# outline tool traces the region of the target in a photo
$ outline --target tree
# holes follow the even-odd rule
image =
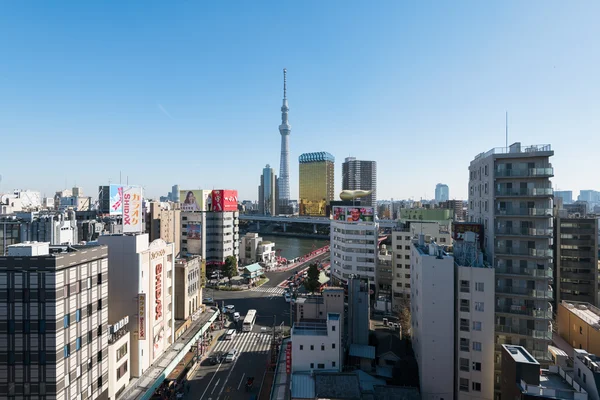
[[[399,320],[400,325],[402,334],[402,337],[410,337],[411,322],[411,318],[410,301],[407,299],[403,298],[399,299],[398,310],[396,314]]]
[[[237,260],[235,256],[228,256],[225,261],[221,268],[221,270],[223,274],[223,276],[227,277],[229,281],[229,284],[231,284],[231,280],[233,277],[238,275],[237,264]]]
[[[311,263],[308,270],[308,275],[303,284],[305,288],[308,292],[314,293],[320,286],[319,278],[320,274],[317,263]]]

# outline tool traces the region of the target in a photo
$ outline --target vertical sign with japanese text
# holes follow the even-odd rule
[[[137,233],[142,232],[142,218],[143,214],[142,209],[142,188],[140,187],[129,186],[123,188],[123,233]]]
[[[286,372],[287,374],[291,374],[291,369],[292,362],[291,364],[292,358],[292,345],[291,341],[287,343],[286,352]]]
[[[146,310],[146,294],[140,293],[138,296],[138,340],[146,340],[146,322],[145,318]]]

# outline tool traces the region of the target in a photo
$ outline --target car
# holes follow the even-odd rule
[[[295,279],[295,275],[291,275],[288,279],[288,281],[293,281]]]
[[[208,364],[212,365],[216,365],[222,362],[224,357],[224,353],[219,351],[212,353],[210,357],[207,360]]]
[[[286,293],[284,297],[285,297],[285,301],[289,303],[290,301],[291,303],[291,295],[290,297],[289,293]]]
[[[233,319],[236,323],[237,322],[240,320],[240,313],[238,312],[234,312],[233,315]]]
[[[235,306],[233,305],[227,305],[222,309],[222,313],[226,314],[229,313],[234,313],[235,311]]]
[[[225,362],[233,362],[236,358],[238,353],[236,349],[231,349],[227,354],[225,357]]]
[[[203,299],[203,304],[205,304],[209,305],[214,303],[214,299],[210,297],[208,297]]]

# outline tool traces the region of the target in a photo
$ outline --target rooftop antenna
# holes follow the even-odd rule
[[[287,81],[286,77],[287,73],[287,69],[285,68],[283,69],[284,77],[284,99],[288,98],[286,96],[286,87]]]
[[[506,110],[505,119],[505,138],[506,148],[508,148],[508,113]]]

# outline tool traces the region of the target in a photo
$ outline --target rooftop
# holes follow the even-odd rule
[[[259,263],[255,263],[244,267],[244,269],[248,270],[250,272],[258,272],[263,270],[263,268]]]
[[[300,323],[295,323],[292,329],[292,338],[294,335],[305,336],[327,336],[328,332],[327,328],[327,324],[324,322],[298,322]]]
[[[537,364],[539,365],[538,361],[530,354],[527,351],[524,347],[516,345],[509,345],[503,344],[502,347],[511,355],[515,362],[522,363]]]
[[[331,162],[335,162],[335,159],[333,155],[327,152],[314,152],[312,153],[305,153],[299,156],[299,163],[323,162],[327,161]]]
[[[321,373],[319,374],[315,374],[315,397],[329,399],[340,399],[357,400],[361,399],[361,394],[359,380],[358,376],[353,373]]]
[[[566,301],[562,301],[561,304],[568,310],[597,330],[600,330],[600,309],[588,303],[582,302]]]
[[[534,153],[548,152],[552,152],[551,145],[549,144],[532,145],[528,145],[522,146],[520,142],[516,142],[508,147],[501,147],[493,148],[485,153],[481,153],[475,156],[474,161],[479,159],[488,157],[492,155],[499,155],[520,154],[524,154],[533,156],[537,154]]]
[[[586,391],[579,386],[561,367],[552,364],[548,370],[541,370],[540,381],[540,385],[534,385],[528,384],[522,379],[519,385],[522,392],[534,397],[552,398],[561,399],[566,399],[587,400],[588,396]]]
[[[349,355],[355,357],[364,358],[374,360],[375,358],[375,347],[366,345],[356,344],[351,344],[349,350]]]

